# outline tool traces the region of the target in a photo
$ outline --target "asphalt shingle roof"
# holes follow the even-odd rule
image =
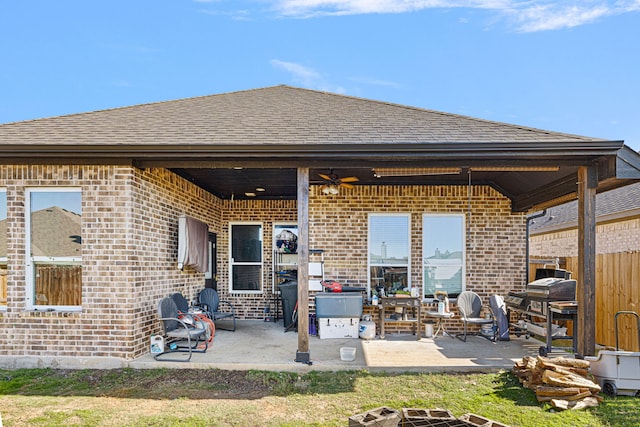
[[[26,121],[0,125],[0,144],[99,145],[212,145],[327,144],[456,142],[460,143],[511,142],[599,141],[600,139],[554,132],[429,110],[282,85],[272,87],[126,107],[72,115]]]
[[[640,209],[640,182],[639,182],[601,193],[596,196],[596,218],[604,217],[609,215],[636,212]],[[536,221],[530,227],[532,235],[577,224],[578,218],[578,201],[576,200],[555,207],[549,208],[545,216],[534,220]]]
[[[77,257],[81,256],[81,215],[75,213],[56,206],[46,208],[33,212],[31,220],[32,228],[32,242],[31,251],[33,256],[66,257]],[[7,256],[7,219],[0,220],[0,256]]]

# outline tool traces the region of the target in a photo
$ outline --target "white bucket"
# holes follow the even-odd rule
[[[428,338],[432,338],[433,336],[434,331],[433,327],[434,327],[433,323],[425,323],[425,337]]]
[[[164,351],[164,339],[162,336],[158,335],[152,335],[150,341],[150,349],[151,353],[156,354],[163,353]]]

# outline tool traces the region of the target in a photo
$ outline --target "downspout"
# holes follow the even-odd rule
[[[533,220],[537,218],[543,217],[547,214],[547,209],[544,209],[541,213],[537,214],[527,217],[526,224],[526,280],[525,284],[529,281],[530,273],[530,256],[529,252],[530,246],[529,242],[530,232],[530,225],[532,224]]]

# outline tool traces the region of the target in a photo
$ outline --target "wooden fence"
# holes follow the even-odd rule
[[[35,286],[36,304],[43,305],[78,306],[81,305],[82,293],[82,273],[81,266],[38,266],[36,273],[36,282]]]
[[[631,252],[608,254],[597,254],[596,259],[596,343],[613,348],[616,344],[614,315],[620,311],[632,311],[640,314],[640,252]],[[618,336],[620,349],[632,351],[640,351],[640,344],[638,340],[638,332],[636,316],[622,315],[618,317]],[[572,277],[580,282],[578,267],[578,257],[560,258],[560,268],[564,268],[572,272]],[[542,266],[533,259],[529,269],[535,274],[535,269]]]
[[[0,305],[6,305],[7,301],[7,270],[5,269],[0,269]]]

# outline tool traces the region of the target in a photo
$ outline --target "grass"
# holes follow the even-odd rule
[[[4,427],[73,425],[84,426],[345,426],[350,416],[383,406],[399,410],[403,408],[446,409],[456,417],[471,413],[512,426],[640,426],[640,399],[632,397],[607,398],[596,408],[578,411],[554,411],[549,404],[539,404],[532,391],[522,387],[512,373],[480,374],[381,374],[364,371],[336,372],[313,371],[303,375],[292,373],[255,371],[245,372],[231,372],[216,370],[159,370],[63,371],[47,369],[23,369],[14,371],[0,370],[0,413]]]

